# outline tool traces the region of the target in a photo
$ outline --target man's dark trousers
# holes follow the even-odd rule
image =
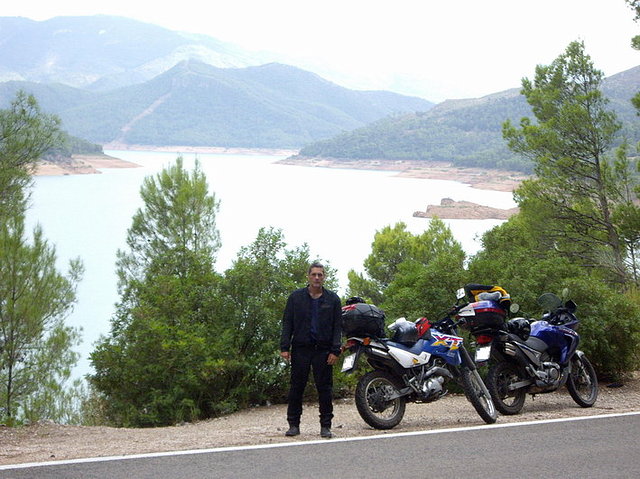
[[[290,426],[299,426],[302,413],[302,405],[304,392],[309,376],[310,369],[312,370],[319,398],[320,427],[331,427],[333,415],[332,393],[333,379],[333,367],[327,364],[329,351],[325,349],[318,349],[312,346],[293,346],[291,353],[291,385],[288,400],[287,419]]]

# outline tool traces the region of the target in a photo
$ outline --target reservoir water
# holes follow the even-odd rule
[[[281,156],[255,155],[183,154],[185,166],[191,168],[197,156],[211,188],[220,202],[217,222],[222,244],[217,261],[217,270],[221,272],[230,267],[240,247],[250,244],[262,226],[281,228],[289,248],[308,243],[312,256],[328,261],[338,271],[341,293],[346,286],[346,275],[351,268],[361,273],[363,261],[370,252],[372,239],[376,231],[402,220],[413,234],[427,229],[430,220],[412,217],[413,211],[426,209],[427,204],[438,204],[445,197],[501,208],[515,207],[511,193],[480,190],[458,182],[397,177],[394,172],[300,167],[275,163]],[[125,247],[126,234],[135,211],[143,205],[138,192],[144,178],[157,173],[175,161],[178,153],[107,151],[110,155],[138,164],[139,168],[103,169],[100,175],[36,176],[27,222],[29,230],[38,222],[42,227],[45,237],[56,247],[59,268],[66,271],[70,258],[81,257],[85,266],[85,274],[78,288],[78,302],[67,323],[83,328],[83,342],[79,349],[81,357],[73,376],[79,377],[91,372],[88,356],[100,335],[108,333],[117,295],[115,269],[116,251]],[[445,220],[467,253],[472,254],[479,249],[478,236],[502,221],[498,220]]]

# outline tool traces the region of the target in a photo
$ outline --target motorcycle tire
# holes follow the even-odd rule
[[[589,360],[583,355],[575,355],[571,360],[571,372],[568,377],[566,386],[573,400],[579,405],[584,408],[593,406],[597,399],[598,393],[598,383],[595,371]]]
[[[355,401],[357,409],[361,417],[367,424],[376,429],[391,429],[400,423],[404,415],[406,407],[406,397],[397,397],[393,399],[388,399],[389,395],[396,392],[403,387],[398,380],[388,373],[381,371],[373,371],[366,374],[359,380],[356,388]]]
[[[463,367],[462,372],[462,386],[466,396],[482,419],[488,424],[496,423],[497,418],[497,413],[496,408],[490,394],[477,370],[471,370]]]
[[[497,362],[489,370],[487,377],[487,386],[494,402],[495,406],[500,413],[506,415],[515,415],[521,412],[526,398],[526,389],[522,388],[510,391],[509,386],[522,380],[524,376],[521,371],[520,367],[513,363],[509,362]]]

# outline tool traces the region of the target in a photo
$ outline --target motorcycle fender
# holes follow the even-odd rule
[[[431,354],[423,350],[418,356],[407,351],[397,348],[390,347],[389,354],[404,368],[410,368],[428,363],[431,356]]]
[[[346,374],[350,374],[356,371],[359,358],[361,354],[362,348],[358,348],[353,354],[347,356],[343,359],[343,363],[341,371]]]

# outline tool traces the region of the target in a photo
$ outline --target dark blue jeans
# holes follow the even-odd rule
[[[333,366],[327,364],[329,351],[317,349],[313,347],[305,347],[297,346],[292,348],[291,355],[291,383],[288,398],[287,421],[292,426],[299,426],[303,407],[303,397],[305,388],[308,381],[310,371],[312,370],[319,399],[320,426],[330,428],[333,415],[332,393],[333,389]]]

